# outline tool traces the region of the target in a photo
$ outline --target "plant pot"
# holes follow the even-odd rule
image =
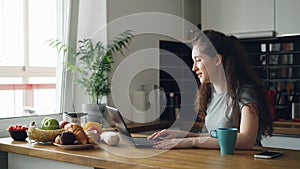
[[[102,127],[107,127],[109,126],[106,120],[106,107],[105,109],[106,104],[82,104],[82,112],[87,113],[88,115],[88,119],[87,121],[99,122],[100,123],[104,126]]]

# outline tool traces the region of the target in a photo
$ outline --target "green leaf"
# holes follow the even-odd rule
[[[95,42],[91,39],[86,39],[78,40],[78,50],[76,51],[60,41],[56,39],[47,41],[50,47],[56,47],[58,52],[63,52],[64,55],[68,55],[71,54],[76,60],[76,64],[68,63],[70,62],[65,63],[66,71],[70,70],[72,73],[76,73],[75,80],[85,92],[87,94],[94,100],[97,102],[101,97],[107,95],[111,92],[110,89],[110,85],[108,75],[109,72],[112,71],[113,57],[114,53],[118,52],[124,56],[123,50],[127,48],[133,37],[132,31],[126,30],[111,40],[108,44],[109,45],[105,45],[100,41]]]

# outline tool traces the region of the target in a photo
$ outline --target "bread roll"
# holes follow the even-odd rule
[[[82,144],[87,144],[88,142],[88,138],[83,129],[80,125],[81,124],[75,123],[70,123],[66,125],[65,126],[65,130],[68,131],[72,132],[76,137],[77,141]]]

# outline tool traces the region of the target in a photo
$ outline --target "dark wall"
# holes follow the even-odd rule
[[[167,103],[166,108],[159,119],[164,120],[175,120],[175,112],[174,108],[176,107],[182,110],[189,111],[191,112],[182,112],[181,110],[180,117],[182,119],[192,119],[194,114],[193,107],[194,100],[196,95],[195,91],[196,91],[198,85],[197,78],[195,78],[195,74],[191,71],[193,63],[191,55],[192,50],[190,46],[186,44],[178,42],[164,41],[160,41],[160,87],[165,91],[167,98]],[[170,97],[170,93],[174,93],[174,97]],[[193,115],[189,115],[189,113],[193,113]]]

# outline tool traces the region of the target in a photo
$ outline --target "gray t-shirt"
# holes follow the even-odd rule
[[[223,128],[234,127],[234,124],[232,114],[232,109],[231,98],[228,99],[228,105],[226,102],[226,92],[218,94],[214,92],[212,96],[211,101],[208,105],[207,110],[207,114],[205,118],[205,126],[207,131],[209,132],[218,128]],[[239,104],[240,111],[243,107],[243,106],[249,103],[257,103],[257,99],[253,94],[255,93],[250,93],[248,89],[245,88],[242,92],[242,100]],[[256,145],[260,145],[260,140],[261,136],[259,131],[257,137]],[[226,111],[228,111],[227,118],[226,115]]]
[[[234,127],[234,124],[232,114],[232,109],[231,98],[228,99],[228,105],[226,102],[226,92],[218,94],[217,95],[214,91],[212,96],[211,101],[208,105],[207,112],[207,114],[205,118],[205,124],[208,131],[217,129],[218,128],[230,127]],[[245,89],[243,90],[242,91],[242,100],[239,104],[240,111],[243,107],[243,106],[251,102],[257,103],[256,99],[253,95],[249,93],[249,90]],[[228,111],[227,118],[226,115],[226,111]]]
[[[207,114],[205,118],[205,125],[208,131],[214,130],[218,128],[233,127],[233,124],[230,122],[232,118],[230,118],[232,115],[231,111],[230,111],[232,108],[231,104],[229,104],[229,115],[228,113],[229,120],[228,117],[227,119],[225,114],[227,105],[226,104],[226,92],[218,94],[217,94],[214,92],[212,96],[211,101],[208,105],[207,110]]]

